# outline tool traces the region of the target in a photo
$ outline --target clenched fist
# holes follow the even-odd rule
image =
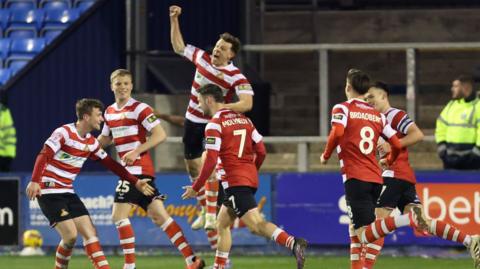
[[[169,13],[170,17],[175,18],[176,18],[180,15],[182,11],[181,7],[175,5],[171,5],[169,9]]]

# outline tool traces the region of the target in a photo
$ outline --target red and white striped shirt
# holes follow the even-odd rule
[[[102,149],[97,139],[88,132],[84,139],[79,135],[74,123],[70,123],[56,129],[46,141],[44,144],[53,150],[54,154],[53,158],[48,161],[42,173],[40,186],[42,194],[58,193],[74,193],[73,186],[73,182],[80,171],[85,161],[89,158],[95,160],[107,158],[107,153]]]
[[[187,45],[184,50],[184,56],[196,65],[196,70],[191,89],[191,94],[185,117],[189,120],[196,123],[207,123],[210,117],[204,114],[199,104],[198,97],[198,89],[203,86],[209,84],[215,84],[222,88],[225,99],[225,103],[229,103],[233,101],[234,94],[238,95],[243,94],[254,95],[252,87],[246,77],[242,74],[240,70],[231,63],[224,67],[215,67],[211,62],[211,56],[204,51],[191,45]]]
[[[127,153],[137,148],[142,144],[146,142],[147,133],[161,122],[155,116],[153,110],[149,105],[140,102],[132,98],[130,98],[125,105],[120,109],[116,103],[109,106],[104,112],[105,123],[102,130],[101,135],[106,136],[112,136],[115,148],[121,159]],[[154,176],[154,168],[150,153],[147,151],[142,153],[132,165],[126,166],[126,168],[132,175],[143,175]],[[126,165],[122,160],[122,165]]]
[[[396,160],[389,168],[390,169],[384,171],[382,175],[384,177],[390,177],[399,179],[404,180],[413,184],[417,183],[416,182],[416,178],[413,170],[409,163],[408,150],[406,147],[401,149],[399,154]],[[391,125],[393,129],[397,131],[397,136],[399,139],[404,137],[407,133],[409,127],[414,123],[409,117],[405,111],[395,108],[391,108],[383,114],[387,117],[387,122]]]

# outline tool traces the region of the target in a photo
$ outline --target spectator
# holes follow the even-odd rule
[[[6,103],[0,100],[0,172],[9,172],[12,161],[16,155],[16,131],[14,126],[12,117],[10,111],[4,103]]]
[[[464,170],[480,168],[480,103],[473,89],[473,77],[462,75],[452,82],[452,99],[442,111],[436,122],[435,138],[436,140],[438,153],[443,162],[445,169],[457,169]]]

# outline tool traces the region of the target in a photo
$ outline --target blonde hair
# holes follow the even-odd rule
[[[125,69],[117,69],[111,73],[110,78],[110,82],[113,83],[113,81],[116,77],[121,76],[129,76],[132,80],[132,74],[129,70]]]

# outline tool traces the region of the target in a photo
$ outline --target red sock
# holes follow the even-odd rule
[[[208,240],[210,244],[211,248],[211,249],[216,250],[217,248],[217,246],[218,234],[216,230],[209,230],[211,231],[206,231]]]
[[[271,237],[273,241],[274,241],[280,245],[284,246],[292,250],[294,245],[295,241],[293,236],[291,236],[281,229],[279,228],[277,228],[273,233]]]
[[[214,262],[213,269],[224,269],[226,265],[226,263],[228,259],[229,252],[222,252],[218,250],[217,249]]]
[[[466,245],[464,246],[469,246],[470,236],[450,225],[442,221],[438,220],[431,220],[429,228],[429,231],[431,234],[444,239],[447,240],[460,243]]]
[[[73,244],[72,246],[68,246],[61,240],[56,250],[55,269],[60,269],[69,267],[68,266],[68,264],[72,254],[73,248]]]
[[[350,253],[351,269],[363,269],[363,262],[361,258],[362,250],[362,245],[356,235],[352,236],[350,236],[350,242],[351,240],[350,247]]]
[[[95,268],[102,269],[110,269],[110,267],[103,252],[100,244],[98,240],[98,238],[94,237],[90,239],[85,241],[84,242],[84,246],[87,256],[89,256],[93,263],[95,267]]]
[[[366,252],[364,264],[364,268],[368,269],[372,269],[376,261],[376,259],[380,253],[382,248],[384,244],[384,239],[383,237],[373,242],[366,245]]]
[[[166,233],[170,240],[177,248],[182,254],[185,259],[187,264],[189,265],[193,263],[194,254],[185,237],[184,236],[182,231],[179,225],[170,217],[165,222],[161,227],[165,233]]]
[[[121,246],[123,250],[124,256],[124,261],[125,267],[129,267],[134,268],[136,259],[135,254],[135,240],[134,231],[128,218],[127,219],[123,219],[115,223],[119,236]]]
[[[361,243],[367,244],[375,241],[380,238],[384,237],[388,234],[392,232],[397,228],[395,225],[395,221],[394,217],[388,217],[383,219],[379,219],[375,221],[366,227],[361,236]]]
[[[217,212],[217,202],[219,186],[219,182],[215,178],[210,180],[206,181],[205,185],[206,205],[206,214],[210,214],[216,216]]]

